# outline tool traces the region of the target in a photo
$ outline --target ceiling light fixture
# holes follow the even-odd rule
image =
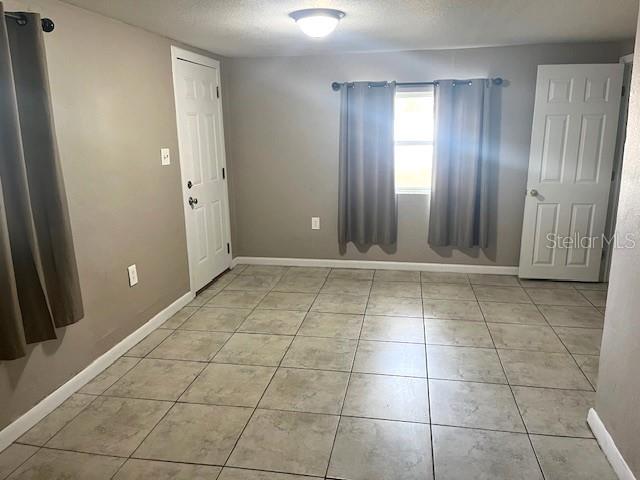
[[[329,35],[336,27],[338,23],[346,14],[340,10],[320,8],[312,8],[291,12],[289,15],[297,24],[305,34],[313,38],[320,38]]]

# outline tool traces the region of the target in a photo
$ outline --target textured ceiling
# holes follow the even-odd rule
[[[639,0],[323,0],[65,0],[70,3],[126,22],[212,52],[231,57],[245,56],[293,55],[350,52],[453,48],[538,43],[628,39],[634,37]],[[288,16],[290,11],[310,7],[329,7],[346,11],[346,16],[332,35],[324,39],[311,39],[304,36]]]

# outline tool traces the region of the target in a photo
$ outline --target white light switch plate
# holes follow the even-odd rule
[[[129,284],[131,288],[132,287],[134,286],[138,283],[138,279],[137,268],[135,264],[128,267]]]
[[[168,148],[161,148],[161,164],[164,166],[170,165],[170,149]]]
[[[311,220],[312,220],[311,225],[312,230],[319,230],[320,228],[320,217],[312,217]]]

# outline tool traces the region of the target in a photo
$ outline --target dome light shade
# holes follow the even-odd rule
[[[297,24],[305,34],[313,38],[320,38],[329,35],[336,27],[340,19],[344,17],[345,13],[339,10],[318,8],[307,9],[295,11],[289,14],[289,15]]]

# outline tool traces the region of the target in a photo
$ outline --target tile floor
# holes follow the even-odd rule
[[[522,281],[510,276],[446,273],[259,266],[240,266],[220,277],[208,289],[33,428],[0,455],[0,479],[73,479],[298,480],[317,478],[357,480],[421,480],[616,479],[584,419],[594,400],[607,285]]]

